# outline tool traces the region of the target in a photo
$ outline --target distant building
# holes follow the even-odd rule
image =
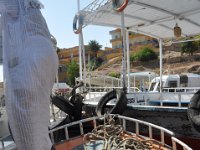
[[[151,37],[141,34],[138,34],[133,32],[129,32],[129,48],[131,53],[134,52],[138,51],[142,48],[140,47],[149,47],[154,48],[152,49],[158,48],[158,43],[157,39],[155,39]],[[112,49],[115,50],[122,49],[122,42],[121,29],[117,29],[110,31],[110,34],[112,38],[110,41],[110,42],[112,45]]]
[[[64,49],[63,49],[58,52],[59,62],[59,68],[58,72],[59,76],[59,81],[62,82],[66,82],[67,80],[67,66],[71,61],[75,61],[75,62],[79,63],[79,46],[75,46],[75,47]],[[94,51],[90,51],[88,45],[85,45],[86,65],[95,55]],[[101,55],[100,53],[99,55]]]

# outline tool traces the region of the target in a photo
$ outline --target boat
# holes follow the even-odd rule
[[[159,1],[133,0],[125,0],[121,1],[109,0],[96,0],[80,11],[75,15],[73,25],[75,33],[79,33],[80,49],[84,54],[82,29],[83,29],[91,25],[95,25],[107,27],[121,28],[122,48],[122,84],[120,88],[126,93],[128,103],[126,108],[124,110],[123,115],[128,117],[135,118],[150,122],[164,127],[173,131],[180,139],[184,141],[194,149],[199,149],[197,146],[200,140],[200,133],[194,129],[189,120],[187,114],[188,107],[186,106],[190,103],[190,99],[195,92],[192,92],[192,89],[183,88],[176,90],[170,89],[163,92],[164,85],[161,81],[158,91],[154,92],[145,92],[129,93],[131,88],[130,81],[129,41],[128,40],[129,31],[150,36],[158,40],[159,46],[160,70],[159,77],[162,82],[164,78],[163,71],[163,60],[162,56],[163,46],[168,43],[172,44],[200,40],[199,38],[195,39],[194,37],[200,34],[200,20],[198,16],[200,15],[200,2],[195,0],[181,0],[183,1],[173,0],[167,1],[163,0]],[[84,102],[86,109],[86,113],[92,116],[97,113],[95,107],[99,107],[99,103],[104,106],[105,111],[112,112],[113,108],[115,108],[118,101],[118,96],[116,96],[116,89],[112,90],[111,86],[110,91],[101,95],[102,92],[91,93],[88,99]],[[86,73],[85,66],[80,64],[81,72],[80,80],[86,81]],[[151,101],[157,101],[158,104],[149,105],[149,98],[154,96]],[[176,101],[174,105],[169,104],[170,98],[177,98],[171,100]],[[126,73],[128,78],[126,83]],[[187,97],[182,102],[183,97]],[[163,98],[167,98],[166,102]],[[110,96],[112,98],[106,98]],[[97,100],[96,97],[100,97]]]
[[[191,150],[191,148],[181,141],[175,137],[174,133],[164,128],[150,123],[135,119],[118,115],[109,114],[99,117],[93,117],[74,122],[65,125],[61,127],[56,128],[50,131],[51,138],[55,146],[56,150],[65,150],[66,148],[70,150],[86,149],[91,149],[96,150],[100,149],[104,150],[127,149],[147,149],[172,150],[170,149],[176,150],[179,148],[186,150]],[[54,133],[59,130],[65,130],[65,140],[58,142],[54,142]],[[84,124],[88,123],[92,124],[90,131],[85,132]],[[73,131],[68,128],[73,127],[71,126],[76,126],[78,131],[78,135],[74,135]],[[142,131],[145,127],[149,134],[145,136]],[[133,126],[130,128],[130,124]],[[155,133],[155,129],[157,130]]]
[[[163,87],[162,88],[162,93],[160,93],[160,77],[158,76],[150,77],[149,72],[136,72],[130,74],[130,90],[127,92],[128,102],[133,105],[151,105],[156,106],[160,105],[169,106],[187,106],[190,102],[190,100],[195,93],[200,89],[200,75],[191,73],[169,75],[163,75],[162,78]],[[115,89],[122,89],[121,83],[123,81],[117,78],[97,75],[94,77],[89,77],[85,79],[87,84],[86,89],[87,89],[87,93],[84,103],[92,103],[97,104],[103,95],[110,90]],[[136,81],[140,83],[139,87],[135,87],[135,83]],[[145,81],[147,83],[145,86]],[[78,77],[76,80],[78,81]],[[150,73],[155,74],[156,73]]]
[[[121,92],[115,89],[106,93],[103,97],[107,99],[99,106],[96,110],[96,105],[89,104],[85,104],[84,107],[85,114],[93,116],[97,114],[98,117],[94,117],[73,122],[68,123],[64,125],[50,129],[50,135],[53,143],[55,144],[56,150],[66,149],[73,149],[78,146],[79,149],[82,143],[84,146],[99,145],[99,143],[95,144],[93,137],[97,138],[97,140],[106,138],[93,136],[94,132],[98,134],[99,124],[103,131],[112,126],[114,121],[110,121],[111,124],[107,124],[106,120],[106,116],[110,116],[116,120],[123,130],[122,138],[128,137],[129,138],[134,138],[140,141],[147,140],[153,141],[153,145],[157,148],[170,149],[178,150],[180,145],[184,149],[192,149],[187,145],[189,145],[194,149],[198,149],[199,139],[200,135],[191,125],[187,117],[187,107],[176,107],[153,106],[139,105],[131,105],[127,104],[126,94],[126,87],[128,91],[130,88],[129,81],[127,88],[125,82],[126,71],[125,58],[123,56],[123,83]],[[163,0],[159,1],[124,0],[121,7],[117,7],[120,5],[117,1],[105,0],[95,0],[84,9],[78,12],[75,16],[73,25],[75,33],[79,33],[82,38],[82,25],[85,26],[92,24],[117,27],[121,27],[123,32],[122,34],[125,35],[125,30],[130,30],[152,36],[158,39],[160,47],[160,56],[161,64],[160,68],[161,72],[160,77],[162,81],[162,40],[161,39],[174,36],[172,32],[174,23],[176,23],[173,18],[176,18],[183,28],[187,27],[188,30],[182,34],[190,36],[200,33],[199,25],[200,23],[197,16],[199,15],[200,2],[195,0],[184,0],[180,1],[174,0],[167,1]],[[64,139],[55,140],[54,136],[59,130],[65,134]],[[118,100],[109,106],[106,105],[110,98]],[[124,47],[128,48],[126,45],[125,36],[123,36]],[[83,40],[80,39],[80,49],[82,49]],[[81,71],[81,80],[85,79],[85,72],[83,76]],[[100,115],[105,112],[111,113],[108,115]],[[71,108],[75,108],[74,100],[69,102],[74,103]],[[115,106],[116,102],[123,105]],[[72,129],[75,124],[75,130],[70,130],[70,126]],[[124,48],[123,55],[126,56],[126,52]],[[86,122],[86,132],[83,131]],[[161,81],[160,90],[162,92],[162,83]],[[118,115],[112,115],[113,112],[120,114]],[[133,140],[127,141],[131,145]],[[105,108],[108,107],[108,110],[101,111]],[[71,138],[69,132],[73,132]],[[74,111],[67,113],[75,114]],[[60,98],[61,103],[65,101]],[[100,124],[102,121],[102,116],[104,124]],[[174,133],[168,130],[168,129],[172,129]],[[122,142],[115,142],[117,145]],[[144,120],[149,120],[149,124]],[[116,111],[119,107],[120,112]],[[152,124],[154,121],[157,125]],[[92,135],[92,139],[90,139],[90,135]],[[77,21],[79,25],[77,28]],[[179,138],[185,142],[180,141]],[[196,143],[189,143],[194,141]],[[194,25],[196,28],[193,29]]]

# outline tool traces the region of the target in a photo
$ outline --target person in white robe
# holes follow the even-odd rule
[[[6,102],[6,106],[10,127],[18,150],[50,150],[52,146],[48,132],[50,96],[52,87],[56,76],[58,65],[58,59],[56,51],[51,42],[51,37],[45,20],[42,15],[40,10],[43,5],[37,0],[0,0],[1,25],[1,29],[3,40],[3,55],[4,77],[4,81]]]

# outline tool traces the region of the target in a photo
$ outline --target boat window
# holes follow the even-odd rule
[[[169,81],[169,85],[170,89],[172,87],[177,87],[177,81]]]
[[[150,87],[149,91],[153,91],[157,82],[152,82]]]

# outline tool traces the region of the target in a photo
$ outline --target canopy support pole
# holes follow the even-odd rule
[[[83,75],[82,70],[82,45],[81,47],[82,41],[81,42],[82,38],[81,40],[82,37],[80,32],[79,35],[79,74],[80,78],[79,81],[82,81],[83,79],[82,73]],[[78,13],[80,10],[80,0],[77,0],[78,9]]]
[[[83,35],[82,31],[80,32],[81,38],[81,46],[82,50],[83,64],[83,75],[84,87],[84,91],[86,87],[86,65],[85,52],[85,48],[83,39]]]
[[[126,30],[126,41],[127,55],[127,67],[128,79],[127,83],[128,81],[128,94],[130,91],[130,54],[129,41],[129,32],[130,31]]]
[[[160,92],[160,98],[161,102],[160,105],[163,106],[162,95],[162,85],[163,87],[162,82],[162,75],[163,69],[162,71],[163,67],[163,57],[162,50],[163,52],[162,45],[162,39],[159,39],[159,47],[160,61],[160,90],[159,88]]]
[[[123,77],[122,79],[123,83],[122,81],[123,86],[122,84],[123,88],[123,90],[126,94],[127,87],[126,86],[126,32],[125,25],[124,20],[125,22],[124,17],[124,13],[122,10],[121,15],[121,28],[122,44],[122,77]]]

